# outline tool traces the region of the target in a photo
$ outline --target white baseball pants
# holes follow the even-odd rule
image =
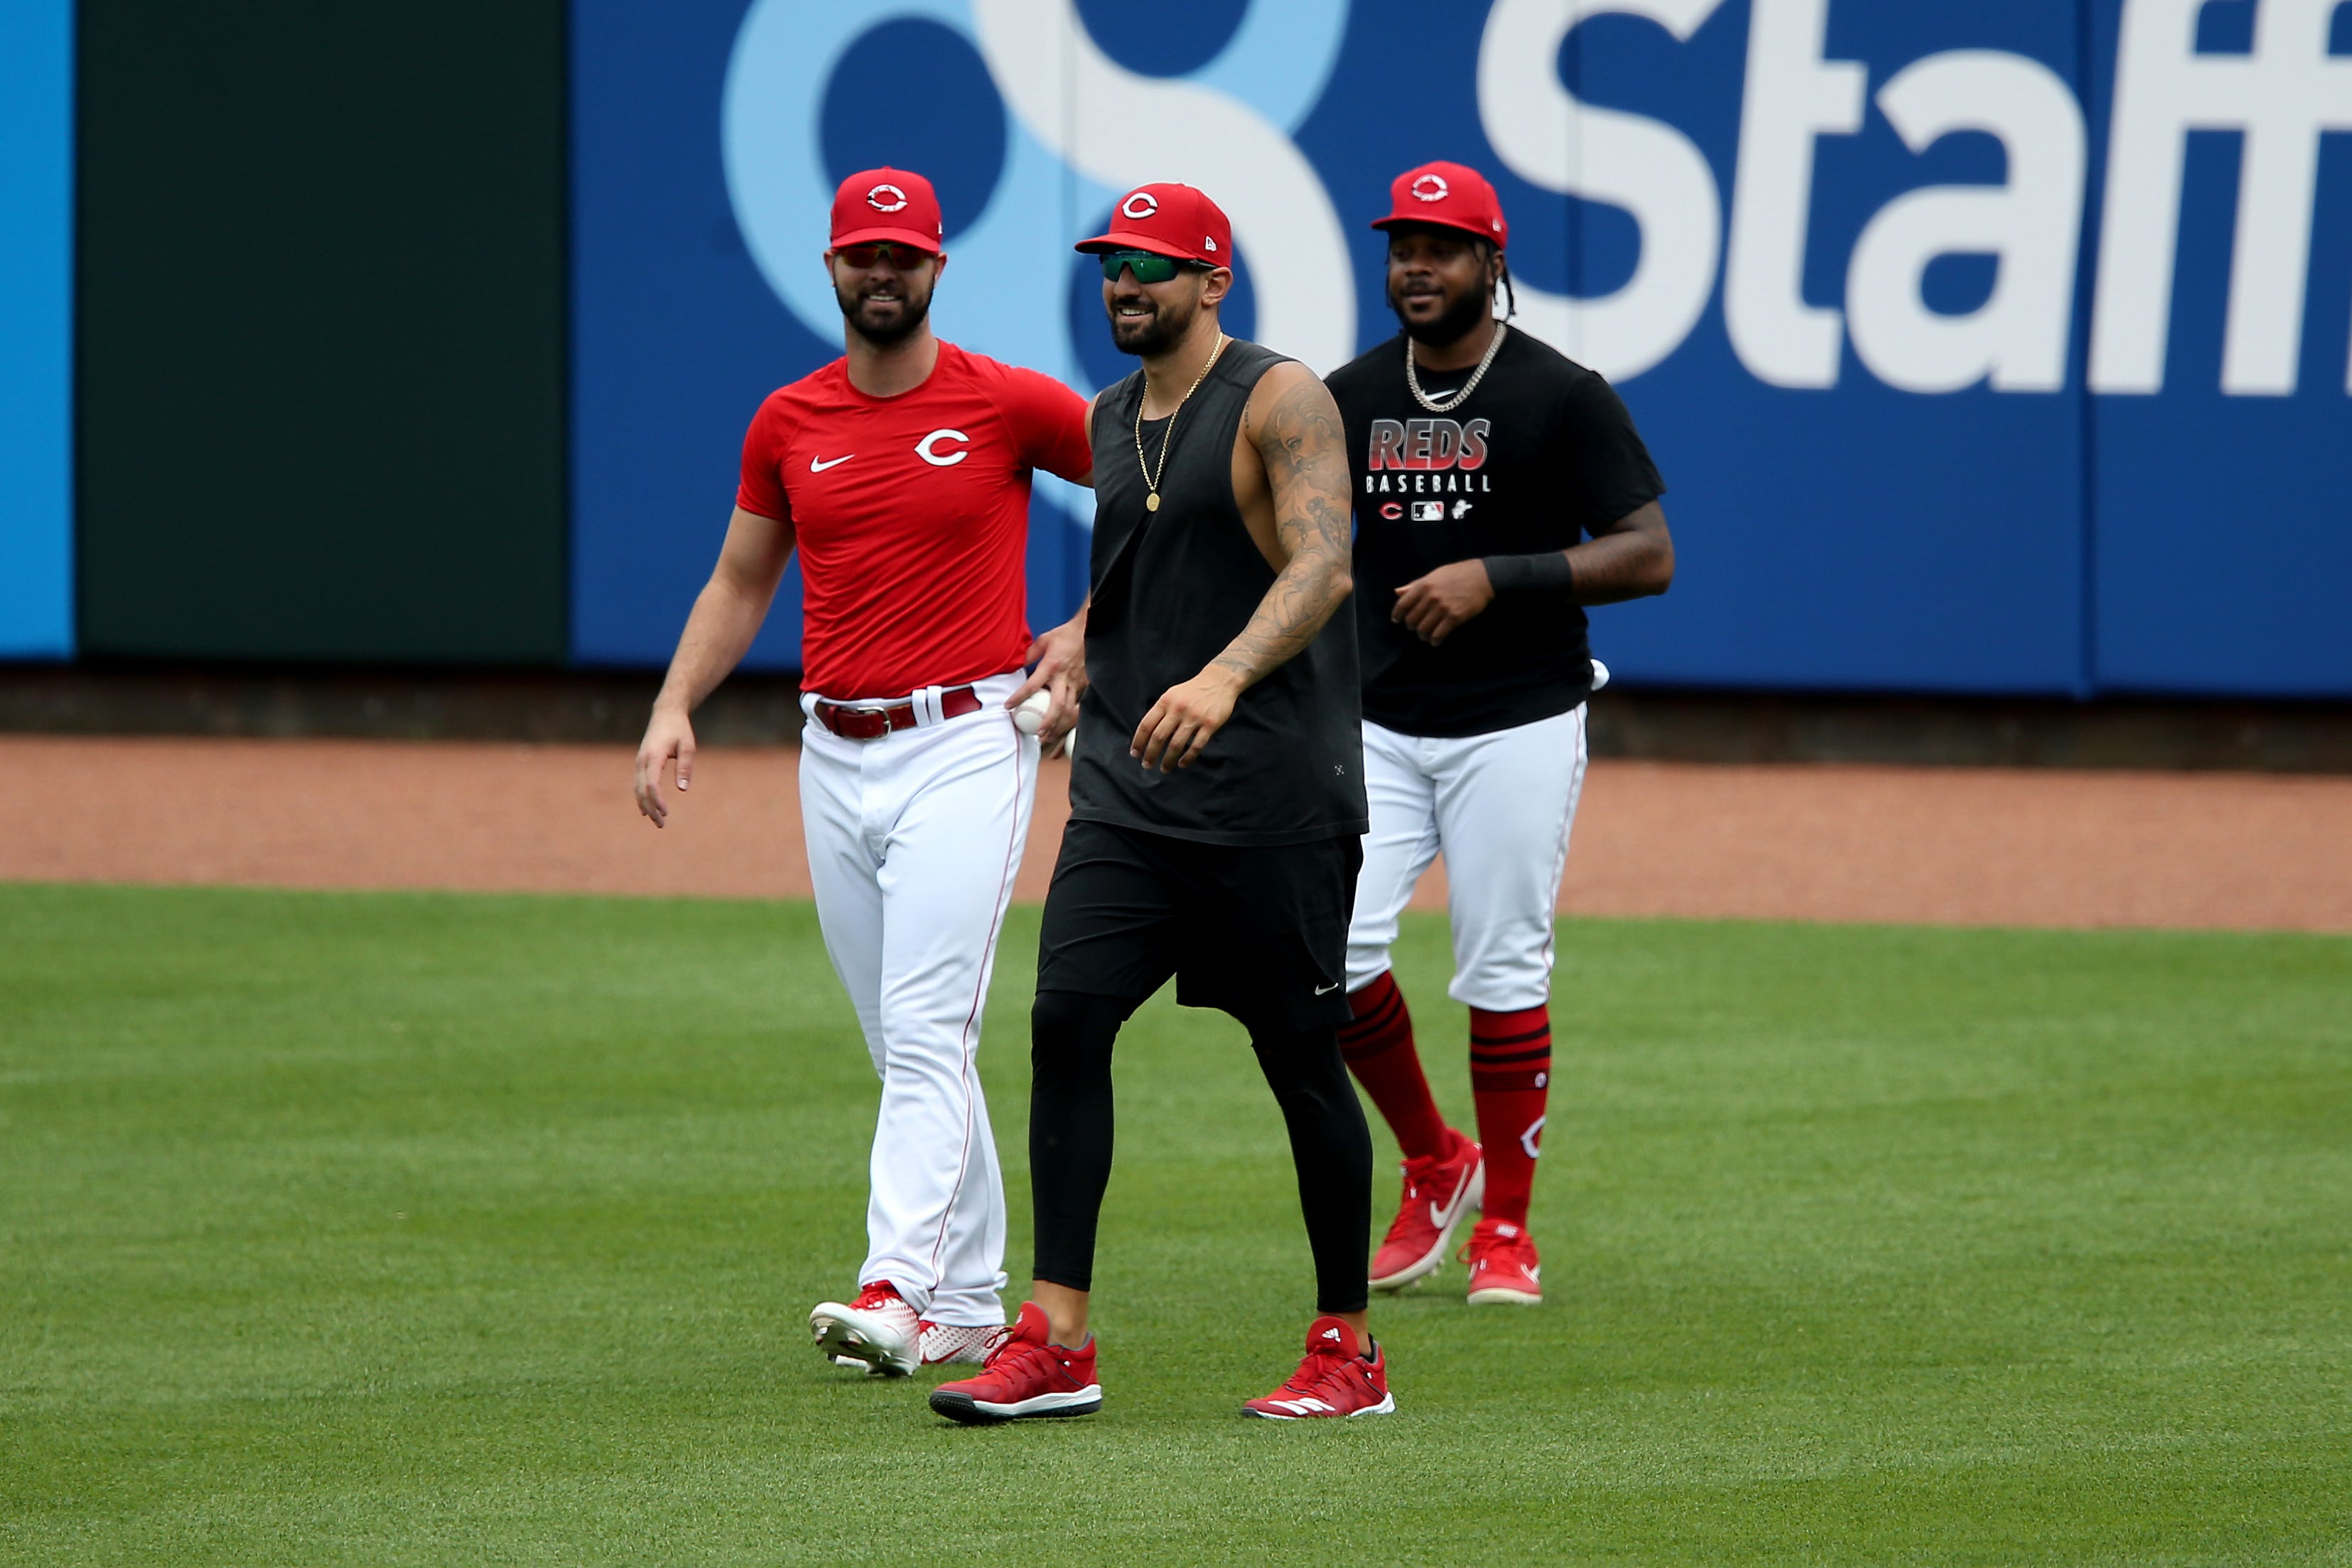
[[[1458,1003],[1496,1012],[1547,1005],[1553,961],[1556,904],[1587,759],[1586,708],[1582,705],[1557,716],[1487,734],[1452,739],[1397,734],[1368,721],[1362,724],[1370,823],[1349,937],[1347,984],[1352,993],[1388,970],[1399,920],[1418,879],[1441,852],[1445,857],[1455,974],[1447,992]]]
[[[861,1286],[887,1280],[921,1315],[951,1325],[1001,1325],[1006,1219],[1001,1173],[975,1057],[998,939],[1031,820],[1039,758],[1039,743],[1020,734],[1002,705],[1020,682],[1010,674],[974,683],[980,711],[940,721],[938,687],[913,695],[925,723],[867,742],[837,737],[811,719],[803,729],[799,780],[812,880],[826,950],[855,1006],[883,1091],[870,1162],[869,1251],[857,1279]]]

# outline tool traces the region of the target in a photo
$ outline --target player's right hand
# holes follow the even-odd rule
[[[1054,758],[1079,716],[1079,702],[1087,687],[1085,656],[1086,607],[1082,607],[1069,622],[1043,632],[1030,646],[1025,658],[1030,673],[1003,706],[1011,711],[1041,688],[1048,692],[1052,706],[1038,733],[1044,758]]]
[[[688,790],[696,751],[695,737],[687,716],[683,713],[656,706],[636,756],[635,790],[638,809],[657,829],[665,825],[669,808],[660,788],[664,767],[675,759],[676,784],[681,792]]]

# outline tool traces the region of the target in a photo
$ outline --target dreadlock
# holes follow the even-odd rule
[[[1482,262],[1491,260],[1498,263],[1500,268],[1495,287],[1499,290],[1506,306],[1506,321],[1516,317],[1516,294],[1509,271],[1507,256],[1491,241],[1481,238],[1475,242],[1480,247]]]

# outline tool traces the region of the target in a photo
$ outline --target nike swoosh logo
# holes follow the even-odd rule
[[[1330,993],[1338,988],[1339,983],[1336,982],[1329,985],[1316,988],[1313,994],[1318,996]]]
[[[821,460],[813,456],[810,465],[810,472],[820,473],[850,460],[856,454],[830,460]]]

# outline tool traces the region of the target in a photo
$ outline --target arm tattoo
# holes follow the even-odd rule
[[[1270,480],[1279,544],[1288,558],[1246,626],[1212,664],[1237,673],[1251,685],[1299,653],[1311,643],[1351,590],[1351,486],[1340,417],[1329,392],[1312,374],[1300,373],[1295,384],[1276,396],[1252,436]]]

